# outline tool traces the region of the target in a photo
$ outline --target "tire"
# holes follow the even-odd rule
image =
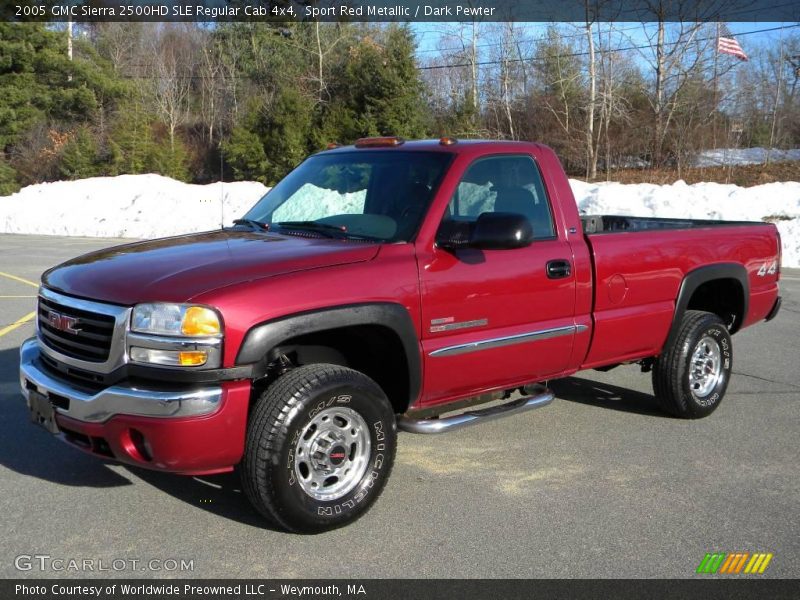
[[[240,468],[244,492],[255,508],[272,522],[289,531],[300,533],[318,533],[351,523],[364,514],[380,495],[390,475],[396,451],[396,428],[394,412],[385,394],[375,382],[360,372],[334,365],[317,364],[295,368],[279,378],[256,400],[249,419],[244,457]]]
[[[707,416],[717,409],[723,398],[731,375],[733,355],[731,337],[722,320],[716,314],[700,311],[686,311],[673,341],[655,361],[652,378],[655,396],[661,407],[671,415],[682,418],[695,419]]]

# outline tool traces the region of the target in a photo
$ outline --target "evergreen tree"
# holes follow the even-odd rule
[[[63,147],[58,163],[58,170],[63,179],[77,179],[97,176],[100,172],[100,166],[98,162],[98,150],[95,140],[87,127],[81,127]]]
[[[369,31],[350,49],[337,74],[331,105],[322,117],[320,130],[338,134],[333,138],[347,142],[363,136],[386,135],[397,135],[411,138],[424,136],[429,131],[430,123],[428,108],[424,102],[423,87],[415,63],[413,34],[407,26],[391,25],[382,30]]]
[[[99,121],[102,113],[108,111],[123,89],[119,81],[114,78],[107,64],[99,58],[88,43],[76,41],[76,58],[71,62],[66,55],[66,38],[62,32],[52,30],[39,23],[0,22],[0,151],[8,156],[15,145],[36,128],[56,126],[61,130],[69,131],[81,125]],[[8,183],[7,165],[4,180]]]

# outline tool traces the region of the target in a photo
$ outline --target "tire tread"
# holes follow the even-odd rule
[[[675,417],[693,419],[707,416],[708,412],[698,412],[695,407],[686,402],[681,391],[684,365],[682,358],[687,350],[686,346],[698,331],[715,325],[724,327],[724,322],[716,315],[707,311],[687,310],[683,317],[677,334],[672,343],[667,346],[662,354],[656,359],[652,373],[652,380],[655,398],[661,409]]]
[[[374,387],[377,393],[383,395],[382,390],[370,378],[355,370],[332,364],[313,364],[298,367],[279,377],[256,399],[250,416],[245,443],[245,453],[241,465],[243,490],[250,501],[262,515],[274,524],[288,531],[298,532],[303,530],[291,525],[284,516],[279,505],[275,501],[275,490],[268,473],[268,463],[279,453],[288,433],[287,421],[290,415],[306,396],[314,390],[332,380],[349,380]],[[386,474],[387,479],[391,471],[395,447],[393,451]],[[382,485],[373,496],[373,502],[377,500],[383,490]],[[363,511],[353,521],[362,516]]]

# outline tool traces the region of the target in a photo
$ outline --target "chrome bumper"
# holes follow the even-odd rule
[[[198,416],[213,413],[220,407],[223,392],[221,386],[209,386],[189,391],[146,389],[132,387],[125,385],[115,385],[92,394],[84,392],[53,376],[43,369],[39,360],[40,351],[36,337],[25,341],[20,348],[20,383],[22,392],[30,408],[30,394],[32,390],[49,397],[59,397],[55,409],[56,413],[87,422],[103,422],[119,414],[155,417],[177,417]],[[65,404],[62,399],[68,399],[68,408],[57,405]]]

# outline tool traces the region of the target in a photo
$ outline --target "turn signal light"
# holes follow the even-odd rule
[[[181,366],[200,366],[206,363],[207,357],[207,353],[204,351],[183,351],[178,354],[179,362]]]

